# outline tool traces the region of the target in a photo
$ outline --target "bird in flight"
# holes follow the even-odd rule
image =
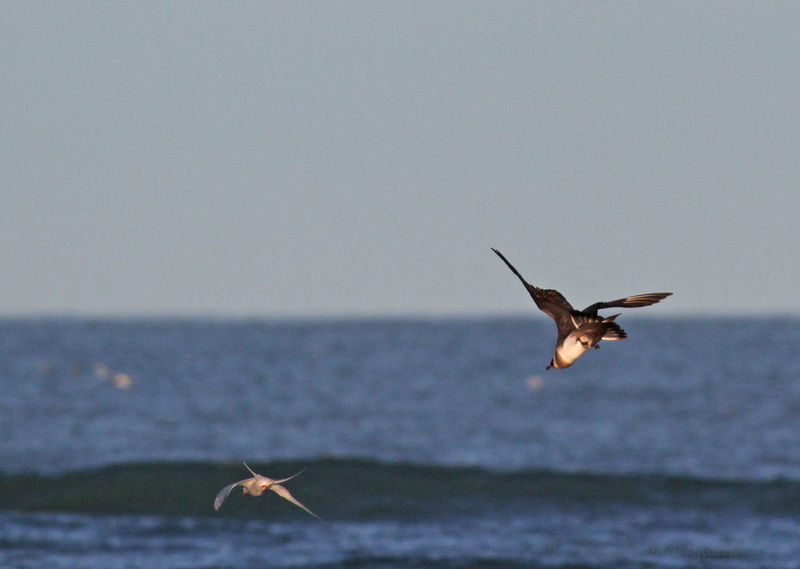
[[[514,274],[520,279],[539,309],[551,317],[556,322],[558,335],[554,355],[546,369],[554,368],[559,369],[571,366],[579,357],[592,348],[597,348],[600,340],[613,341],[627,338],[626,332],[614,321],[619,314],[606,317],[598,315],[598,310],[613,307],[632,308],[652,305],[673,294],[669,292],[640,294],[611,301],[597,302],[580,311],[574,309],[561,293],[552,289],[543,289],[529,284],[499,250],[492,248]]]
[[[250,478],[230,484],[219,491],[214,502],[214,510],[219,510],[225,500],[235,486],[242,486],[243,490],[243,494],[250,494],[254,496],[259,496],[266,490],[271,490],[283,498],[294,504],[316,518],[322,520],[319,517],[292,496],[290,492],[281,484],[288,481],[301,474],[303,471],[287,478],[276,480],[255,473],[246,463],[242,463],[253,476]]]

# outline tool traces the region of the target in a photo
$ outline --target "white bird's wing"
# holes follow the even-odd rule
[[[252,470],[247,464],[243,462],[243,464],[251,474],[255,477],[260,476]]]
[[[216,496],[214,502],[214,507],[215,511],[219,510],[223,503],[226,499],[234,487],[241,484],[246,481],[243,480],[238,482],[232,483],[220,490]]]
[[[276,483],[271,486],[270,489],[283,498],[289,501],[302,509],[308,513],[321,521],[323,521],[322,519],[293,497],[289,491],[284,487]]]
[[[285,482],[286,482],[298,476],[303,473],[306,469],[305,467],[304,469],[293,475],[287,478],[272,481],[276,484],[279,484]]]

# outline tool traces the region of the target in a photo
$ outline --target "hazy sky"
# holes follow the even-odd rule
[[[3,2],[0,24],[0,267],[0,314],[181,315],[276,316],[537,313],[521,286],[489,249],[497,246],[534,284],[560,289],[576,306],[633,293],[668,290],[676,296],[640,314],[800,312],[800,8],[797,2],[34,2]]]

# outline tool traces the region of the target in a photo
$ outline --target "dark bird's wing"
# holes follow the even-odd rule
[[[215,511],[219,509],[234,487],[241,483],[239,481],[234,483],[230,484],[219,491],[214,501],[214,507]]]
[[[573,308],[563,295],[557,291],[552,289],[543,289],[532,285],[527,282],[510,262],[496,249],[492,249],[505,263],[508,267],[521,281],[533,299],[539,309],[553,318],[561,331],[561,328],[568,329],[571,325],[570,315],[573,311]]]
[[[656,303],[673,294],[669,292],[663,292],[661,293],[649,293],[631,296],[611,301],[604,301],[598,302],[589,306],[582,311],[586,314],[596,315],[598,310],[606,308],[618,307],[627,308],[632,308],[648,306]]]

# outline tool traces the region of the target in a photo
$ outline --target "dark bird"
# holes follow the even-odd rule
[[[652,305],[673,294],[669,292],[640,294],[611,301],[597,302],[580,311],[574,309],[561,293],[552,289],[542,289],[528,283],[508,260],[496,249],[492,248],[524,285],[539,309],[555,320],[558,334],[554,355],[546,369],[555,368],[559,369],[569,367],[581,356],[591,348],[597,348],[600,340],[613,341],[627,338],[626,332],[614,321],[619,314],[606,317],[598,315],[598,310],[613,307],[632,308]]]

